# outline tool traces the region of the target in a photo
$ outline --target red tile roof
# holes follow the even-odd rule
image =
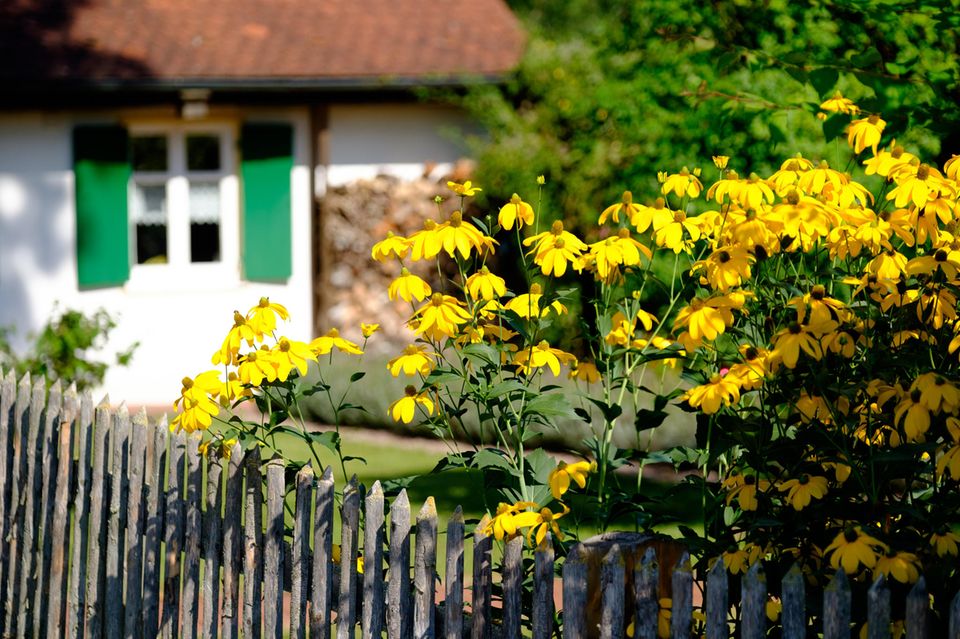
[[[409,81],[502,75],[517,64],[525,39],[517,21],[502,0],[2,0],[0,10],[0,79],[33,85],[59,81],[102,83],[228,83],[260,82],[394,84]]]

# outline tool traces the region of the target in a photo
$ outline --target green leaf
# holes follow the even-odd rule
[[[823,124],[823,129],[825,140],[830,141],[842,135],[851,120],[848,115],[838,113],[829,117]]]
[[[473,466],[480,469],[493,468],[502,469],[515,476],[516,472],[503,451],[488,448],[478,451],[473,457],[472,462]]]
[[[839,73],[837,69],[829,68],[819,68],[808,72],[809,82],[821,97],[826,97],[836,84],[839,78]]]
[[[661,426],[669,414],[662,410],[640,409],[636,415],[635,428],[639,431],[643,431],[653,429]]]
[[[352,383],[358,381],[363,378],[366,374],[367,373],[363,371],[359,371],[354,373],[350,376],[350,382]]]
[[[425,381],[425,386],[436,385],[440,385],[458,382],[463,380],[463,376],[460,374],[447,369],[435,369],[427,377]]]
[[[553,471],[556,466],[556,460],[545,452],[542,448],[538,448],[529,453],[524,457],[531,477],[536,480],[540,485],[548,485],[549,474]]]
[[[604,401],[597,398],[589,397],[587,399],[597,406],[601,411],[606,421],[611,423],[617,419],[622,413],[622,406],[615,404],[608,405]]]
[[[338,433],[334,431],[329,431],[317,432],[316,431],[308,433],[312,442],[323,446],[334,452],[338,452],[340,448],[340,437]]]
[[[489,387],[488,387],[487,392],[489,396],[494,397],[504,396],[517,391],[526,391],[526,387],[522,383],[517,380],[507,380]]]
[[[865,69],[873,66],[882,61],[882,57],[879,51],[875,47],[871,47],[862,52],[854,55],[850,59],[851,64],[860,69]]]
[[[525,409],[527,413],[533,413],[541,415],[545,417],[557,417],[574,419],[577,416],[565,395],[558,393],[540,394],[528,402]]]

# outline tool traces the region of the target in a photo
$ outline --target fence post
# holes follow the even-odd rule
[[[762,639],[766,634],[766,618],[765,609],[767,594],[766,578],[761,562],[757,561],[750,568],[742,580],[741,639]]]
[[[169,430],[167,426],[166,417],[162,416],[148,438],[147,460],[145,477],[146,485],[146,507],[144,537],[145,549],[144,555],[142,613],[143,625],[143,635],[148,638],[157,636],[159,626],[160,582],[161,550],[160,546],[165,530],[165,501],[164,488],[165,470],[169,456],[168,451]]]
[[[385,538],[384,497],[380,482],[376,480],[365,499],[364,544],[363,601],[361,633],[363,639],[379,639],[382,633],[384,617],[383,554],[383,546]]]
[[[824,639],[849,639],[850,632],[849,628],[851,607],[851,594],[848,580],[845,573],[841,567],[837,572],[824,592],[823,627],[823,633]]]
[[[502,574],[503,600],[503,614],[502,635],[503,639],[519,639],[520,635],[521,609],[521,570],[522,554],[524,541],[523,537],[518,535],[505,541]]]
[[[534,558],[534,579],[533,612],[532,624],[533,628],[533,639],[550,639],[553,635],[555,605],[554,600],[554,552],[552,534],[548,532],[536,550]]]
[[[563,592],[563,639],[580,639],[587,636],[586,619],[587,575],[587,567],[582,556],[582,546],[578,545],[571,550],[566,559],[562,570]]]
[[[32,635],[31,594],[35,588],[34,571],[34,548],[37,530],[37,507],[35,502],[39,496],[41,478],[39,452],[40,425],[44,409],[46,392],[46,383],[43,377],[38,377],[33,383],[30,402],[26,447],[22,453],[24,467],[26,471],[23,494],[19,501],[20,510],[19,551],[20,555],[19,582],[15,586],[17,618],[16,629],[18,637],[28,637]]]
[[[127,506],[127,518],[125,575],[127,584],[124,611],[124,634],[127,639],[140,639],[142,635],[142,563],[144,540],[143,528],[144,498],[144,476],[148,429],[148,422],[145,410],[141,409],[133,418],[130,441],[129,476],[129,490]]]
[[[402,489],[394,501],[390,511],[390,519],[391,523],[387,593],[388,602],[387,615],[387,633],[389,639],[406,639],[412,633],[412,617],[410,587],[410,541],[411,521],[409,501],[406,490]]]
[[[89,493],[86,482],[91,470],[90,462],[92,454],[92,426],[94,412],[92,398],[88,391],[81,396],[77,435],[76,491],[74,495],[73,516],[73,542],[70,554],[70,574],[68,591],[67,632],[72,639],[84,639],[86,564],[85,558],[88,545],[89,524]]]
[[[781,618],[783,630],[783,639],[803,639],[806,635],[806,615],[805,604],[806,598],[803,574],[799,565],[795,563],[783,578],[782,583],[782,609]]]
[[[340,564],[340,589],[338,605],[337,639],[353,639],[356,620],[356,570],[359,518],[359,488],[357,478],[354,474],[344,491],[341,510],[342,522]]]
[[[446,581],[444,609],[445,613],[444,634],[445,639],[461,639],[463,631],[463,599],[464,577],[464,543],[465,529],[462,508],[458,505],[447,525],[446,571]]]
[[[161,632],[164,639],[171,639],[179,636],[180,620],[181,583],[182,567],[180,555],[183,547],[184,513],[182,493],[185,465],[185,436],[181,430],[170,438],[169,466],[165,504],[165,547],[163,597]]]
[[[634,638],[639,639],[657,639],[659,607],[659,572],[655,549],[650,546],[645,552],[640,562],[635,566],[634,571],[635,578],[634,585],[635,616],[634,621]]]
[[[4,376],[0,385],[0,633],[5,633],[8,622],[5,613],[5,586],[10,554],[8,550],[8,515],[12,510],[13,438],[16,421],[14,410],[16,394],[16,379],[12,370]]]
[[[264,547],[264,614],[265,637],[269,639],[282,639],[283,630],[282,623],[283,586],[282,581],[283,569],[284,497],[285,493],[284,464],[283,459],[275,458],[268,462],[266,471],[267,509],[266,533]]]
[[[232,446],[227,472],[223,530],[222,561],[223,565],[223,585],[222,634],[225,639],[238,639],[241,612],[238,608],[239,604],[239,589],[241,558],[243,551],[243,543],[241,537],[241,528],[243,500],[243,479],[244,461],[242,447],[237,443]]]
[[[431,639],[435,636],[434,609],[436,566],[436,542],[438,525],[436,507],[433,497],[428,497],[417,516],[416,545],[414,567],[414,597],[413,638],[418,639]]]
[[[309,587],[310,546],[309,542],[311,503],[314,479],[314,473],[311,465],[305,464],[296,475],[296,494],[291,568],[290,609],[290,639],[306,639],[307,604],[307,595]]]
[[[684,551],[672,574],[672,592],[671,639],[686,639],[690,636],[692,621],[692,575],[689,554]]]
[[[48,599],[45,603],[47,615],[34,624],[38,631],[45,626],[45,637],[59,637],[64,636],[66,592],[67,581],[65,573],[69,543],[68,525],[69,521],[70,473],[72,465],[72,443],[74,428],[79,416],[79,404],[75,385],[72,384],[64,395],[63,415],[57,435],[57,468],[53,478],[51,494],[55,502],[50,527],[44,534],[50,553],[50,559],[48,577]]]
[[[492,561],[492,537],[487,535],[485,530],[490,520],[489,515],[484,515],[474,530],[473,542],[474,546],[473,552],[472,604],[471,633],[472,639],[487,639],[490,633],[491,619]]]
[[[243,638],[254,639],[261,637],[261,597],[262,565],[260,558],[262,547],[262,475],[260,467],[261,458],[259,446],[254,446],[248,451],[245,463],[244,550],[243,570],[244,574],[243,617]]]
[[[105,549],[106,567],[106,584],[104,614],[104,629],[106,639],[118,639],[122,635],[124,618],[123,605],[123,561],[125,514],[127,503],[124,489],[127,484],[128,460],[128,445],[131,429],[131,423],[127,407],[123,403],[118,411],[113,437],[109,514],[107,526],[107,544]]]
[[[729,607],[728,584],[727,572],[722,558],[717,558],[707,577],[706,592],[706,622],[705,633],[707,639],[726,639],[729,634],[727,619]]]
[[[886,585],[884,577],[881,573],[873,583],[867,592],[867,639],[890,639],[890,592]]]
[[[41,493],[35,564],[36,584],[32,592],[33,596],[32,610],[33,616],[32,625],[35,635],[42,635],[48,627],[47,621],[49,617],[50,587],[49,577],[52,552],[50,533],[53,517],[55,486],[59,456],[58,449],[59,437],[55,437],[55,430],[58,435],[62,417],[62,392],[60,380],[56,380],[50,389],[46,407],[42,437],[41,462]]]
[[[960,592],[958,592],[953,599],[950,606],[949,627],[949,631],[948,635],[949,639],[960,639]]]
[[[203,552],[204,574],[202,589],[203,609],[202,633],[205,639],[217,639],[218,635],[220,596],[220,568],[221,534],[222,486],[221,482],[223,459],[208,457],[206,465],[207,481],[205,500]]]
[[[913,588],[909,591],[906,600],[905,622],[907,639],[926,639],[928,635],[927,616],[929,605],[929,599],[924,576],[920,576]]]
[[[330,615],[332,607],[333,589],[332,545],[332,531],[334,523],[334,481],[332,468],[328,466],[324,471],[318,483],[315,495],[314,536],[310,630],[310,639],[330,639]]]
[[[618,639],[624,635],[624,614],[625,564],[623,555],[620,548],[617,544],[613,544],[602,561],[600,579],[601,597],[601,616],[600,639]]]
[[[87,576],[84,613],[87,626],[86,633],[92,639],[99,639],[102,633],[103,615],[103,570],[101,562],[101,548],[106,538],[105,505],[105,485],[107,468],[109,435],[112,417],[106,395],[95,410],[95,428],[93,450],[93,464],[90,494],[90,514],[89,521],[90,529],[87,553]]]

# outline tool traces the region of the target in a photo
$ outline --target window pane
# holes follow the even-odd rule
[[[218,181],[205,182],[197,181],[191,181],[189,187],[190,209],[191,262],[215,262],[220,260],[220,189]]]
[[[165,185],[145,185],[135,183],[130,210],[131,223],[135,226],[136,244],[136,264],[167,263],[167,202]]]
[[[188,171],[216,171],[220,169],[220,138],[215,135],[188,135],[186,138],[187,166]]]
[[[133,171],[157,171],[162,172],[167,171],[167,138],[163,136],[138,136],[132,138]]]

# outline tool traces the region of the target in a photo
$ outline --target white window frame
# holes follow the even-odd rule
[[[238,174],[237,126],[229,122],[138,122],[127,124],[130,138],[145,136],[164,136],[167,140],[167,172],[132,172],[128,187],[128,203],[133,201],[135,179],[141,179],[143,183],[166,183],[167,221],[167,264],[136,264],[136,230],[134,224],[128,223],[131,262],[130,275],[126,287],[131,290],[166,290],[175,291],[216,289],[240,283],[240,190]],[[197,263],[190,262],[189,179],[218,180],[220,189],[220,261]],[[188,171],[186,164],[186,137],[193,134],[212,134],[220,136],[220,171]]]

